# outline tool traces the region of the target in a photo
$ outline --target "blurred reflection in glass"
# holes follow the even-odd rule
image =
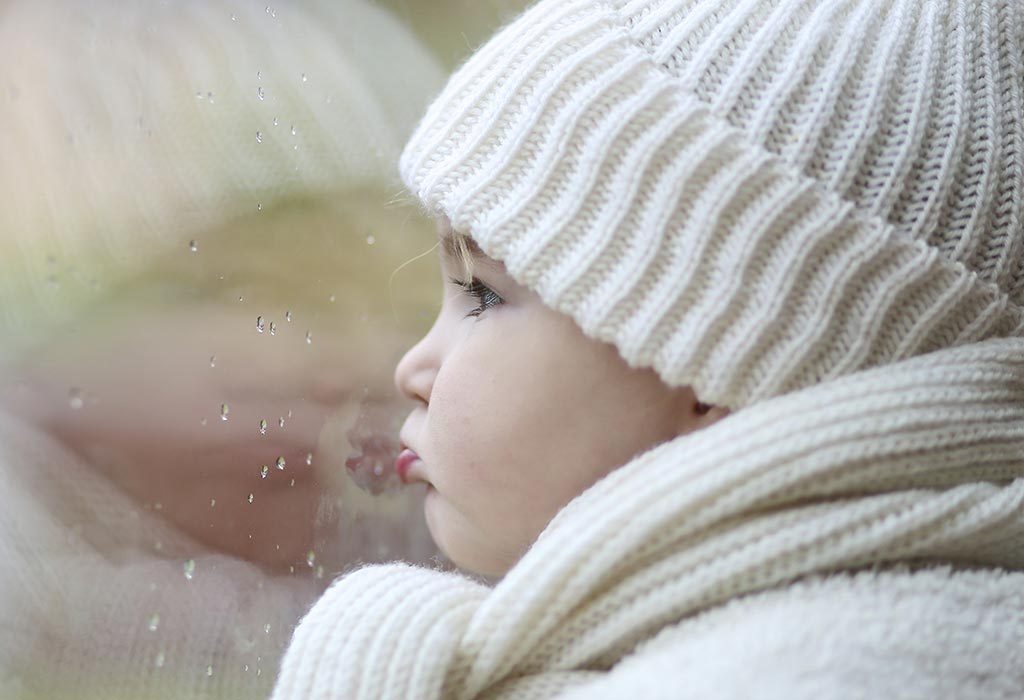
[[[367,3],[326,0],[279,7],[239,2],[116,3],[28,2],[6,6],[0,18],[0,58],[15,69],[0,76],[0,193],[0,587],[0,697],[256,697],[269,692],[280,654],[296,620],[336,574],[354,562],[402,558],[420,562],[437,555],[422,521],[421,493],[399,490],[393,471],[398,425],[406,412],[392,385],[392,368],[436,310],[433,266],[402,263],[433,242],[433,228],[408,207],[394,171],[399,148],[443,75],[433,58],[391,13]]]

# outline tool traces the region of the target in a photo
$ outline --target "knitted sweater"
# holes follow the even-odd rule
[[[492,588],[470,577],[396,563],[363,567],[337,579],[299,624],[284,658],[272,698],[454,698],[788,698],[1024,698],[1024,339],[999,338],[938,351],[852,374],[749,405],[703,430],[684,435],[641,453],[579,495],[557,514],[517,564]]]

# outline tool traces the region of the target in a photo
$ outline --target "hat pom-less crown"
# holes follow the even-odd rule
[[[670,1],[615,2],[544,0],[507,25],[455,72],[423,117],[399,160],[403,180],[429,210],[447,217],[548,305],[573,317],[587,335],[614,344],[631,367],[653,367],[669,385],[690,385],[704,401],[734,408],[869,367],[989,337],[1024,335],[1024,108],[1024,6],[1014,2],[944,0]]]

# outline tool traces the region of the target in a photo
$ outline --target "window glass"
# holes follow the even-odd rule
[[[524,2],[312,0],[269,5],[241,0],[15,0],[0,10],[0,363],[0,698],[254,698],[268,695],[292,628],[333,579],[355,563],[396,560],[447,566],[423,523],[422,490],[401,488],[393,470],[399,427],[411,406],[393,387],[394,363],[430,326],[441,299],[435,256],[420,256],[435,243],[434,227],[398,181],[397,158],[417,119],[452,69],[503,22],[525,6]]]

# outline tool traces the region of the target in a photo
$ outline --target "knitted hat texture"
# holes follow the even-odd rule
[[[400,160],[402,179],[430,211],[443,214],[552,308],[570,315],[589,336],[613,343],[630,366],[653,367],[669,385],[690,385],[704,402],[737,407],[873,366],[983,339],[1024,335],[1024,6],[1016,0],[642,0],[636,1],[542,0],[505,27],[454,73],[418,125]]]

